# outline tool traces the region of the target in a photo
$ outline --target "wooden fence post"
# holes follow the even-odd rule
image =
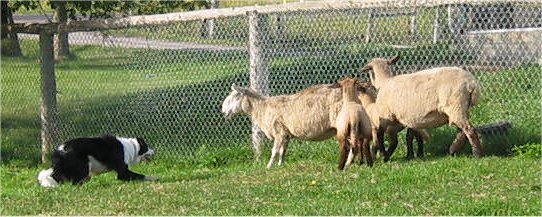
[[[40,109],[41,131],[41,159],[43,163],[49,162],[49,157],[55,144],[58,142],[58,127],[56,91],[56,81],[54,67],[55,69],[54,50],[54,34],[50,32],[42,31],[40,35],[41,72],[41,100]]]
[[[264,37],[267,33],[266,22],[268,20],[261,17],[256,10],[247,12],[249,24],[249,49],[250,69],[249,73],[250,79],[250,87],[263,95],[270,95],[269,84],[269,78],[266,55],[265,52],[265,44]],[[252,139],[254,152],[257,160],[259,159],[261,152],[260,146],[262,137],[262,133],[258,126],[253,124],[252,129]]]

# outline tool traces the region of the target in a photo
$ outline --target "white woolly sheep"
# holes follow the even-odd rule
[[[291,138],[297,138],[302,140],[317,141],[324,140],[336,135],[336,118],[341,106],[341,88],[332,88],[331,85],[316,85],[292,95],[269,96],[264,96],[249,88],[245,88],[232,85],[232,92],[227,96],[222,105],[222,112],[227,117],[243,113],[250,117],[252,122],[258,126],[269,139],[274,140],[272,152],[267,168],[271,168],[276,158],[279,157],[278,165],[281,165],[283,155]],[[329,92],[338,92],[332,94]]]
[[[371,118],[371,122],[376,129],[376,125],[380,125],[385,129],[384,131],[389,137],[390,141],[390,145],[388,151],[385,151],[382,144],[376,144],[380,150],[384,155],[384,162],[388,161],[397,146],[398,140],[397,142],[398,133],[404,129],[404,126],[397,124],[389,125],[385,126],[380,124],[380,119],[379,114],[377,108],[374,104],[377,96],[377,92],[374,86],[366,82],[360,80],[358,83],[358,87],[359,93],[358,98],[361,103]],[[423,156],[423,144],[424,140],[429,140],[430,136],[425,130],[423,130],[408,128],[407,131],[406,143],[407,145],[407,159],[412,159],[414,155],[412,142],[415,136],[418,143],[418,149],[417,156],[419,157]],[[383,134],[377,136],[381,136],[380,141],[384,140],[383,139]],[[355,157],[351,154],[349,157],[349,162],[351,157]]]
[[[379,58],[372,59],[361,71],[374,71],[374,76],[370,76],[373,84],[379,91],[375,102],[381,122],[388,123],[398,122],[406,127],[419,129],[434,128],[441,126],[447,123],[458,127],[464,132],[471,144],[473,156],[478,159],[481,155],[482,151],[478,135],[469,121],[469,108],[478,104],[480,96],[480,85],[472,74],[458,67],[442,67],[424,70],[410,74],[392,76],[389,66],[399,60],[399,55],[390,60]],[[449,149],[450,154],[455,154],[461,145],[456,138]],[[379,138],[373,138],[376,142],[380,143]]]
[[[373,166],[373,161],[370,155],[369,143],[371,139],[372,128],[370,119],[364,108],[359,104],[358,95],[358,79],[346,77],[337,82],[340,87],[342,87],[342,106],[337,116],[337,133],[336,137],[340,145],[339,169],[343,170],[346,163],[346,158],[349,152],[353,152],[355,154],[359,153],[362,158],[364,156],[369,166]],[[363,163],[361,159],[360,164]]]

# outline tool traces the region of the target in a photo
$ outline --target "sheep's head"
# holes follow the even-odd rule
[[[358,78],[352,77],[347,76],[342,78],[335,83],[332,87],[339,88],[337,87],[343,88],[343,97],[344,95],[347,99],[354,98],[358,93],[356,92],[361,90],[360,89],[364,86],[366,82]]]
[[[357,84],[358,92],[359,90],[360,95],[366,95],[372,99],[374,101],[376,98],[377,93],[378,93],[375,87],[371,83],[363,81],[360,80]]]
[[[221,111],[225,116],[226,118],[230,118],[236,114],[237,114],[242,112],[242,101],[248,90],[246,88],[240,87],[234,84],[232,84],[230,93],[224,100],[222,104],[222,108]]]
[[[231,89],[231,93],[227,96],[223,102],[221,111],[225,116],[226,118],[230,118],[235,115],[240,113],[245,112],[251,109],[251,103],[245,99],[246,97],[259,100],[265,99],[266,97],[261,95],[250,88],[240,87],[232,83]]]
[[[371,69],[374,73],[375,72],[375,68],[379,73],[390,73],[389,66],[395,63],[400,59],[400,55],[397,55],[391,59],[375,58],[371,60],[367,63],[368,64],[359,70],[362,72],[368,72],[372,83],[376,83],[375,82],[374,74],[370,73]],[[386,76],[390,76],[389,74]]]

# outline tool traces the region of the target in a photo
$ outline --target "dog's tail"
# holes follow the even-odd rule
[[[53,177],[54,169],[52,168],[51,168],[44,170],[40,171],[37,178],[40,185],[44,187],[55,187],[59,185],[59,184]]]

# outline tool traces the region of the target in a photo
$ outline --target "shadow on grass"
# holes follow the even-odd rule
[[[250,147],[250,121],[246,116],[225,120],[220,111],[222,101],[230,91],[230,87],[233,82],[242,85],[248,84],[248,73],[240,72],[232,76],[222,76],[217,79],[200,82],[153,89],[139,89],[123,94],[95,97],[91,97],[77,101],[59,101],[60,129],[60,139],[63,141],[74,137],[113,134],[128,137],[142,137],[156,150],[157,154],[178,159],[197,158],[192,164],[213,167],[251,161],[250,148],[236,150],[231,147]],[[270,88],[273,95],[295,92],[313,84],[334,82],[344,75],[351,74],[359,75],[358,69],[369,59],[378,56],[390,56],[398,53],[407,56],[400,68],[420,61],[409,56],[418,56],[439,53],[437,60],[425,64],[429,66],[447,63],[446,60],[456,60],[454,52],[443,52],[445,45],[428,48],[399,49],[388,47],[359,47],[352,49],[329,47],[318,50],[322,55],[308,55],[291,53],[291,56],[270,57]],[[481,138],[487,155],[509,155],[511,146],[539,140],[540,131],[526,129],[527,125],[518,125],[518,128],[513,128],[508,135],[500,137]],[[338,148],[334,141],[332,145],[312,145],[307,142],[300,142],[289,149],[289,159],[313,158],[336,161]],[[443,127],[431,131],[433,138],[426,147],[426,152],[433,156],[445,156],[449,145],[453,140],[457,132],[455,128]],[[2,160],[4,164],[16,160],[23,160],[31,165],[39,164],[39,146],[33,146],[24,153],[14,150],[18,148],[15,141],[12,145],[2,146]],[[39,126],[34,123],[34,116],[27,119],[13,120],[2,123],[2,129],[26,123],[39,133]],[[155,68],[152,62],[148,65],[139,63],[143,71]],[[470,145],[464,144],[461,154],[470,154]],[[199,56],[209,62],[207,54]],[[84,67],[94,67],[93,63]],[[404,144],[403,137],[399,143]],[[263,159],[269,157],[265,153]],[[163,52],[165,56],[171,53]],[[173,62],[180,60],[172,58]],[[474,115],[474,119],[481,118]],[[519,139],[514,135],[521,135]]]

